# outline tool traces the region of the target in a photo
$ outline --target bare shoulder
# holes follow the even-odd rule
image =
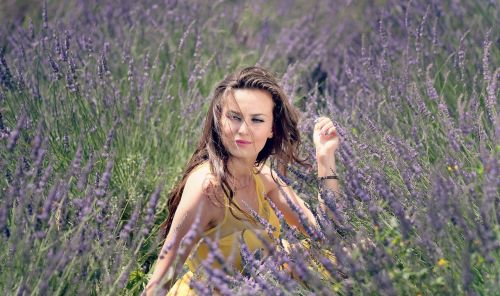
[[[211,172],[208,163],[204,163],[196,168],[188,175],[184,191],[186,192],[190,192],[195,195],[200,199],[204,199],[203,201],[211,201],[206,205],[210,204],[212,206],[217,206],[217,198],[220,194],[219,193],[220,190],[215,177]],[[197,200],[197,202],[201,202],[202,200]]]
[[[279,178],[278,174],[267,165],[264,165],[260,171],[261,180],[263,181],[263,184],[265,188],[266,193],[270,194],[269,193],[277,189],[279,184],[282,186],[286,184]]]
[[[175,214],[185,218],[178,218],[184,221],[186,216],[193,215],[200,215],[204,230],[210,228],[215,223],[220,220],[224,212],[223,207],[221,207],[217,200],[215,178],[211,173],[208,165],[202,164],[191,172],[187,177],[186,182],[179,205]]]

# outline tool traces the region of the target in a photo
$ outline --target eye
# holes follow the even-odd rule
[[[237,115],[235,114],[228,114],[227,117],[232,120],[239,121],[242,119]]]
[[[253,122],[261,123],[265,121],[264,120],[256,118],[252,119]]]

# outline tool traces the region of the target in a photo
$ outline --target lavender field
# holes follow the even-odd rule
[[[248,65],[262,65],[276,73],[288,95],[300,110],[304,155],[314,158],[311,129],[318,114],[332,118],[343,141],[336,156],[342,194],[324,193],[328,207],[335,213],[335,219],[328,219],[317,205],[316,168],[288,167],[288,182],[304,198],[319,220],[325,243],[296,244],[289,253],[278,250],[265,259],[242,249],[246,272],[206,269],[207,280],[192,283],[204,295],[214,285],[225,295],[500,295],[500,230],[498,88],[500,76],[500,7],[497,1],[480,0],[406,1],[297,0],[249,1],[154,0],[86,1],[77,0],[36,2],[5,0],[0,2],[0,287],[1,295],[141,295],[162,245],[158,230],[167,215],[167,196],[195,147],[212,90],[227,73]],[[286,227],[282,218],[282,237],[293,243],[305,239],[297,230]],[[278,267],[286,262],[294,271],[294,276]],[[218,260],[215,249],[210,259]]]

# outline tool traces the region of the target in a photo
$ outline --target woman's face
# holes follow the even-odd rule
[[[273,111],[274,105],[271,94],[266,91],[255,89],[238,89],[233,92],[234,99],[230,97],[226,98],[222,111],[221,127],[223,144],[231,156],[251,163],[255,162],[258,154],[263,148],[267,140],[272,137],[273,121]]]

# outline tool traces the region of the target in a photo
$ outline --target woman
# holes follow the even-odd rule
[[[261,224],[256,223],[256,215],[273,226],[274,230],[270,235],[278,239],[280,226],[270,202],[283,214],[287,223],[307,234],[306,227],[318,227],[315,218],[299,196],[279,178],[273,167],[284,173],[284,169],[292,162],[304,164],[298,155],[300,136],[297,126],[298,115],[272,73],[260,67],[249,67],[227,77],[216,87],[206,119],[203,133],[197,148],[187,166],[179,183],[170,194],[168,204],[169,216],[162,226],[166,235],[164,246],[145,291],[146,295],[154,295],[154,291],[169,289],[168,295],[194,295],[195,293],[189,286],[190,279],[197,274],[202,261],[207,258],[211,246],[216,246],[226,261],[236,268],[241,269],[240,243],[245,243],[251,251],[263,248]],[[331,190],[338,192],[338,188],[334,153],[340,142],[331,119],[323,117],[316,121],[313,133],[317,159],[318,177]],[[176,267],[186,262],[190,270],[172,286],[177,276]],[[297,206],[305,216],[308,225],[302,225],[296,210]],[[221,266],[215,262],[212,267],[216,268]],[[272,155],[272,162],[265,163]],[[160,288],[159,282],[165,283]]]

